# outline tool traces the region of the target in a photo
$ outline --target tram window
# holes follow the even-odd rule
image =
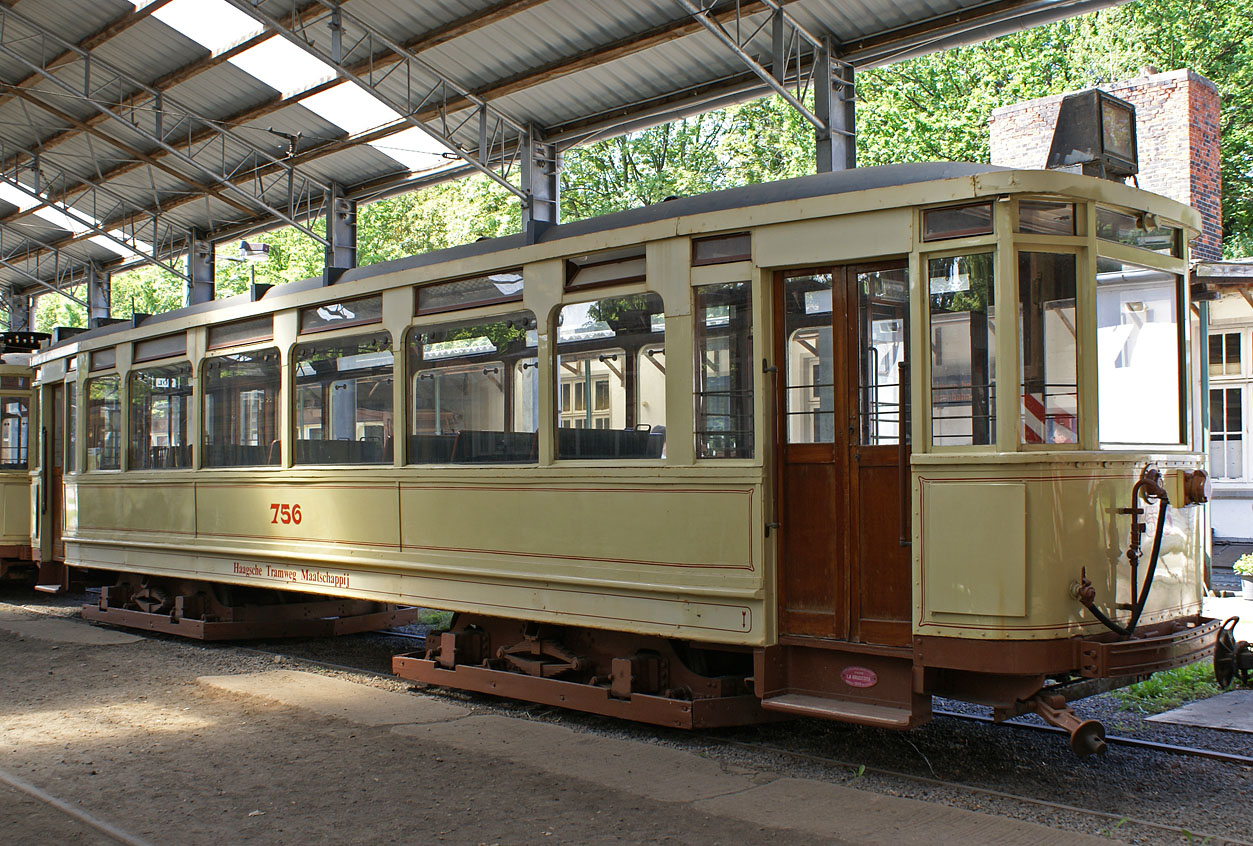
[[[521,301],[523,294],[523,275],[520,269],[498,271],[488,275],[466,278],[438,284],[422,286],[416,289],[415,302],[417,314],[426,314],[497,303]]]
[[[1177,444],[1182,442],[1182,425],[1179,310],[1180,278],[1172,273],[1098,257],[1096,302],[1098,374],[1098,423],[1101,443],[1138,444]]]
[[[1020,233],[1072,236],[1076,234],[1076,224],[1075,207],[1073,203],[1021,200],[1018,205]]]
[[[281,376],[278,349],[268,348],[220,356],[206,360],[203,373],[204,409],[203,466],[210,467],[279,465],[281,459],[281,438],[277,423]]]
[[[900,267],[857,273],[860,354],[859,359],[859,393],[860,443],[867,445],[889,445],[899,443],[902,423],[908,423],[908,413],[902,418],[902,410],[908,411],[908,398],[901,393],[901,366],[906,360],[908,332],[908,284],[906,268]]]
[[[64,467],[67,472],[73,473],[78,471],[76,444],[76,427],[77,405],[76,401],[77,383],[71,379],[66,379],[65,384],[65,446]]]
[[[347,301],[332,303],[301,309],[299,332],[303,334],[325,331],[347,327],[380,323],[382,319],[382,299],[379,295]]]
[[[931,362],[931,438],[936,446],[986,445],[995,442],[995,320],[993,254],[989,252],[934,259],[928,261]]]
[[[928,241],[993,234],[992,215],[992,202],[985,202],[969,205],[929,209],[923,212],[923,240]]]
[[[726,235],[702,238],[693,238],[692,243],[692,266],[698,266],[751,260],[751,235],[747,233],[738,233],[731,235]]]
[[[1020,368],[1021,442],[1025,444],[1076,444],[1079,438],[1078,417],[1076,291],[1077,260],[1075,255],[1020,251],[1018,255],[1020,317],[1019,332],[1021,352]]]
[[[186,337],[184,333],[178,333],[137,342],[134,346],[134,361],[142,362],[183,355],[186,351]]]
[[[1182,231],[1179,227],[1157,225],[1154,216],[1146,214],[1136,215],[1098,206],[1096,216],[1096,233],[1098,238],[1177,257],[1182,257]]]
[[[638,459],[663,457],[665,444],[664,309],[660,295],[649,293],[567,305],[559,313],[557,335],[558,408],[557,457],[569,459]]]
[[[610,251],[572,258],[566,261],[566,288],[571,289],[643,281],[646,277],[646,255],[643,247],[633,247],[624,249]]]
[[[116,349],[112,347],[96,351],[91,353],[90,360],[90,370],[95,371],[114,367],[116,362]]]
[[[835,432],[834,407],[834,361],[832,327],[832,276],[827,273],[790,276],[785,279],[785,308],[784,321],[787,340],[785,381],[786,435],[787,443],[833,443]]]
[[[1210,389],[1210,457],[1211,473],[1215,478],[1238,479],[1243,477],[1243,430],[1242,387],[1224,387]]]
[[[1212,332],[1208,337],[1209,349],[1209,373],[1211,377],[1229,375],[1241,375],[1241,332]]]
[[[29,389],[30,385],[29,377],[7,374],[0,377],[0,389],[7,390],[24,390]]]
[[[416,328],[408,341],[408,391],[410,416],[407,461],[412,464],[453,463],[521,463],[537,461],[537,338],[535,317],[524,311],[493,317]]]
[[[190,363],[178,364],[135,371],[129,374],[128,397],[130,409],[129,470],[150,469],[186,468],[191,466],[191,451],[188,435],[192,391]]]
[[[270,314],[259,317],[242,320],[227,324],[208,327],[208,349],[218,349],[250,343],[255,343],[268,340],[273,337],[273,319]]]
[[[84,389],[87,396],[86,418],[87,426],[86,438],[87,458],[86,467],[87,471],[120,469],[121,449],[121,422],[120,375],[108,375],[89,379]]]
[[[696,353],[695,430],[697,455],[701,458],[751,458],[753,454],[753,373],[751,285],[747,281],[699,287],[695,292],[695,349]]]
[[[394,437],[393,424],[393,355],[389,333],[379,333],[298,345],[294,352],[296,415],[295,461],[299,464],[375,464],[392,462]]]
[[[5,396],[0,398],[0,469],[9,470],[25,470],[28,465],[29,409],[29,397]]]

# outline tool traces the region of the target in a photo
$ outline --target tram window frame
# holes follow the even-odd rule
[[[122,470],[122,457],[125,451],[123,442],[124,430],[122,419],[124,404],[122,376],[116,372],[90,377],[84,384],[86,428],[85,443],[86,455],[85,472],[116,472]],[[115,422],[111,422],[107,396],[99,400],[92,397],[92,389],[98,385],[102,387],[109,381],[113,382],[116,399],[114,411]],[[105,415],[102,426],[98,426],[93,418],[94,412],[102,408]],[[112,454],[114,463],[109,465],[103,464]],[[109,444],[108,434],[113,434],[114,445]],[[95,450],[96,465],[92,466],[93,450]]]
[[[126,398],[130,431],[127,443],[127,470],[167,470],[192,468],[191,421],[194,406],[193,369],[190,361],[176,361],[161,365],[131,370],[127,375],[127,387]],[[171,377],[185,381],[180,392],[166,392],[150,391],[146,395],[137,389],[137,383],[146,378],[158,379]],[[144,403],[156,397],[164,397],[167,444],[154,446],[151,442],[154,435],[155,402]],[[173,425],[176,417],[178,426],[177,432]]]
[[[1081,362],[1079,354],[1086,316],[1078,309],[1080,255],[1076,251],[1033,245],[1015,250],[1015,282],[1018,292],[1018,315],[1014,329],[1017,334],[1018,443],[1021,449],[1079,449],[1082,437],[1082,424],[1087,415],[1081,400]],[[1044,303],[1037,320],[1028,321],[1028,309],[1031,305],[1032,281],[1024,278],[1024,270],[1040,268],[1050,258],[1057,265],[1052,269],[1064,272],[1069,263],[1069,297]],[[1059,324],[1072,335],[1068,359],[1073,383],[1049,382],[1059,363],[1059,353],[1066,358],[1066,345],[1051,346],[1049,327]],[[1058,399],[1062,395],[1049,389],[1072,387],[1072,400],[1068,403]],[[1043,360],[1031,362],[1027,348],[1028,341],[1037,346]],[[1051,303],[1063,303],[1061,308],[1053,308],[1053,321],[1048,320],[1047,306]],[[1042,378],[1028,378],[1029,364]],[[1067,281],[1056,273],[1050,282]],[[1064,313],[1065,303],[1069,303],[1069,320]],[[1035,265],[1029,265],[1033,257],[1040,257]],[[1039,283],[1041,288],[1047,281],[1041,276]]]
[[[407,464],[420,466],[471,464],[537,464],[539,451],[538,374],[538,323],[530,309],[462,313],[452,320],[447,312],[440,315],[446,319],[417,324],[409,328],[404,341],[406,400],[405,440]],[[443,411],[439,388],[445,376],[461,378],[461,410]],[[469,377],[479,375],[501,392],[500,409],[489,403],[488,409],[474,398],[474,381]],[[427,347],[485,338],[492,347],[441,350],[449,355],[426,359]],[[489,334],[472,335],[468,333],[490,331],[504,324],[509,336],[494,342]],[[421,406],[426,382],[432,379],[433,411]],[[522,402],[530,384],[529,404]],[[430,425],[419,425],[429,415]],[[524,421],[529,407],[530,422]]]
[[[72,378],[74,371],[70,371],[70,375],[64,381],[64,399],[65,453],[63,459],[63,466],[66,473],[79,473],[78,462],[76,428],[78,383],[76,378]]]
[[[667,379],[663,371],[657,411],[642,394],[643,373],[652,375],[640,367],[648,356],[655,361],[657,348],[665,355],[665,305],[661,293],[647,290],[596,297],[564,300],[555,310],[553,320],[554,353],[550,368],[554,389],[554,405],[550,411],[555,443],[554,457],[558,460],[623,460],[628,462],[665,459]],[[621,342],[633,336],[614,330],[607,319],[584,323],[584,327],[603,322],[613,338],[595,337],[562,340],[562,327],[567,314],[574,315],[580,310],[590,318],[592,309],[608,303],[624,304],[641,297],[643,305],[628,304],[620,314],[648,310],[648,337],[657,335],[653,318],[660,315],[660,338],[625,344]],[[621,426],[614,426],[617,410],[613,382],[616,377],[621,385]],[[597,406],[600,385],[606,384],[604,409]],[[579,410],[577,385],[583,385],[584,405]],[[647,416],[660,422],[640,422],[647,406]],[[563,382],[563,370],[575,375]],[[611,436],[585,434],[600,430]],[[579,370],[571,369],[572,358]]]
[[[1186,426],[1188,395],[1185,389],[1186,367],[1185,331],[1188,318],[1182,274],[1177,270],[1143,260],[1131,260],[1111,255],[1098,255],[1094,297],[1096,328],[1098,441],[1101,449],[1124,449],[1133,447],[1178,448],[1187,443]],[[1142,272],[1157,274],[1162,282],[1170,280],[1172,297],[1159,298],[1159,302],[1168,302],[1173,310],[1175,355],[1173,361],[1175,389],[1172,395],[1176,410],[1176,423],[1171,438],[1110,437],[1109,431],[1116,428],[1110,415],[1115,408],[1137,406],[1133,403],[1120,402],[1106,390],[1117,371],[1137,367],[1127,357],[1139,349],[1160,351],[1160,343],[1140,344],[1130,334],[1122,343],[1123,352],[1113,357],[1105,349],[1105,343],[1116,340],[1113,333],[1102,334],[1103,311],[1107,308],[1103,296],[1116,289],[1103,287],[1100,276],[1114,272],[1113,265],[1120,265],[1119,274]],[[1141,320],[1123,321],[1124,309],[1119,308],[1119,324],[1109,324],[1105,328],[1135,323],[1141,330],[1145,325],[1161,322],[1152,318],[1157,313],[1148,311],[1147,297],[1136,301],[1119,301],[1120,306],[1139,306],[1127,309],[1127,316],[1137,313],[1141,315]],[[1151,379],[1152,390],[1160,398],[1163,379]],[[1164,420],[1165,414],[1154,413],[1152,420]],[[1155,254],[1141,250],[1146,259]],[[1139,392],[1132,386],[1131,396]],[[1143,414],[1136,419],[1146,419]],[[1109,362],[1105,368],[1100,365]]]
[[[28,393],[6,393],[0,396],[0,470],[29,470],[32,396]],[[11,434],[16,436],[16,444],[11,446],[9,442]],[[11,408],[11,403],[21,408],[20,413]],[[16,455],[10,455],[10,450],[16,450]],[[10,424],[11,420],[17,422]]]
[[[924,254],[921,258],[925,288],[924,303],[927,379],[926,399],[923,405],[927,415],[927,440],[931,449],[939,451],[990,451],[997,447],[997,359],[996,346],[997,288],[1000,283],[997,271],[998,247],[990,242],[951,252]],[[932,263],[973,258],[987,259],[986,299],[983,311],[940,311],[939,314],[983,314],[987,334],[984,365],[988,371],[985,404],[987,414],[976,414],[976,387],[974,383],[974,357],[970,362],[969,385],[958,384],[936,387],[936,367],[946,367],[942,346],[937,344],[936,307],[935,297],[969,290],[969,288],[935,291]],[[961,420],[961,415],[937,415],[936,393],[941,390],[969,391],[971,431],[969,435],[962,433],[936,435],[936,420]],[[987,434],[976,431],[975,420],[986,416],[986,424],[977,427]],[[973,352],[974,336],[970,340]]]
[[[264,469],[281,469],[283,435],[279,410],[281,403],[283,375],[281,350],[276,346],[271,345],[228,351],[205,357],[200,365],[199,374],[201,386],[200,417],[201,424],[200,441],[201,452],[200,468],[211,469],[255,468]],[[273,372],[258,382],[261,387],[234,391],[234,399],[223,414],[228,424],[220,430],[224,436],[229,434],[233,440],[224,439],[217,444],[214,422],[219,408],[209,370],[220,362],[240,356],[271,357]],[[242,428],[246,423],[244,405],[256,407],[257,444],[242,443],[247,439]],[[235,448],[240,457],[251,454],[237,451],[245,447],[265,450],[254,454],[265,459],[260,461],[225,461],[229,448]],[[215,447],[221,445],[222,460],[215,460]],[[267,443],[263,443],[267,430],[275,436]],[[265,411],[268,402],[270,412]]]
[[[702,460],[753,459],[755,454],[755,378],[752,281],[732,281],[699,286],[693,289],[693,350],[694,354],[693,417],[696,459]],[[709,343],[717,340],[710,331],[711,320],[719,318],[710,313],[713,309],[735,309],[746,318],[741,327],[743,331],[722,336],[727,342],[725,348]],[[729,426],[713,430],[710,420],[726,417]],[[714,379],[725,380],[726,387],[723,391],[709,388]],[[726,352],[727,367],[719,367],[717,353]],[[710,372],[710,351],[715,353],[716,374]],[[727,412],[720,414],[713,410],[724,403]],[[732,428],[737,417],[740,428]],[[722,443],[721,449],[713,445],[718,440]],[[726,318],[729,327],[731,319],[729,310]]]
[[[293,464],[303,466],[367,465],[384,466],[393,464],[395,415],[393,406],[395,369],[395,356],[391,333],[384,329],[371,332],[344,334],[298,343],[293,347],[290,358],[292,415]],[[352,392],[351,438],[302,437],[307,432],[301,415],[306,408],[318,408],[318,435],[325,434],[328,422],[332,429],[347,420],[337,420],[335,400],[340,390]],[[376,427],[362,417],[363,406],[358,403],[358,390],[362,381],[369,381],[375,386],[369,393],[382,392],[378,410],[381,416]],[[370,354],[389,358],[389,364],[341,370],[339,361]],[[319,379],[313,361],[334,362],[337,379]],[[317,402],[305,407],[301,402],[310,387],[319,387]],[[301,374],[302,365],[308,365],[309,373]],[[377,440],[377,455],[373,448]]]

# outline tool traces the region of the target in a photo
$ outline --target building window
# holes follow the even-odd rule
[[[1209,336],[1209,373],[1211,377],[1231,375],[1241,375],[1241,345],[1239,332],[1211,332]]]
[[[701,458],[751,458],[753,454],[753,373],[751,286],[747,281],[699,287],[695,293],[695,431],[697,456]]]
[[[190,363],[182,363],[132,372],[129,376],[129,392],[131,437],[128,469],[186,468],[191,466],[191,453],[188,435],[192,391]]]
[[[393,450],[393,357],[389,333],[381,333],[297,345],[294,354],[296,412],[295,462],[299,464],[368,464],[391,463]]]
[[[1210,446],[1211,472],[1215,478],[1238,479],[1243,477],[1243,432],[1242,387],[1225,387],[1210,389],[1210,417],[1211,435]]]
[[[578,459],[657,458],[664,456],[665,420],[665,333],[663,304],[660,295],[648,293],[567,305],[560,310],[557,335],[558,415],[557,457]]]
[[[87,459],[86,470],[120,470],[121,444],[121,417],[120,376],[108,375],[87,380],[85,391],[87,395],[87,430],[86,437]]]
[[[281,439],[277,424],[281,377],[278,349],[269,348],[225,355],[209,359],[204,366],[204,467],[214,467],[278,465],[281,460]]]

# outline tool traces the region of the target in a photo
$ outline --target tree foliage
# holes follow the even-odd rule
[[[981,43],[915,58],[857,74],[858,164],[865,166],[907,161],[988,160],[988,119],[994,107],[1133,77],[1149,64],[1164,69],[1190,68],[1217,83],[1222,99],[1222,156],[1224,248],[1229,257],[1253,255],[1253,5],[1246,0],[1140,0]],[[566,151],[562,175],[562,219],[575,220],[663,201],[667,197],[803,175],[813,171],[814,135],[802,117],[778,98],[765,98]],[[521,218],[513,195],[490,180],[477,176],[360,207],[358,223],[358,263],[365,265],[519,231]],[[220,245],[217,266],[218,297],[243,292],[250,281],[280,284],[322,273],[323,248],[289,227],[249,239],[272,244],[268,261],[252,265],[230,262],[236,243]],[[113,316],[162,311],[183,304],[183,282],[152,267],[113,276]],[[36,327],[85,324],[83,310],[62,297],[43,296]]]

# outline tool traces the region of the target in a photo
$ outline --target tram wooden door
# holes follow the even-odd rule
[[[775,327],[778,395],[779,605],[780,635],[898,645],[910,642],[910,578],[907,495],[908,446],[899,441],[908,412],[908,389],[902,389],[907,358],[908,287],[904,262],[785,271],[776,276]]]
[[[53,560],[64,560],[63,526],[64,502],[63,470],[65,415],[65,392],[63,383],[52,385],[46,442],[47,453],[43,466],[47,467],[45,498],[46,507],[45,518],[50,541],[50,555]]]

